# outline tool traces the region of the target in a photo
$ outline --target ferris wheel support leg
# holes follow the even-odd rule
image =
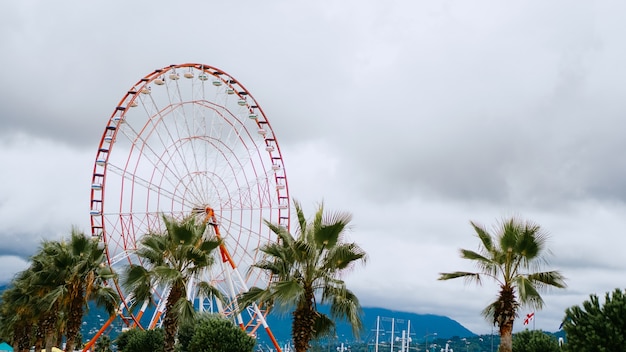
[[[95,343],[102,334],[109,326],[115,319],[117,316],[117,314],[112,314],[109,318],[105,323],[89,342],[85,345],[82,351],[85,352],[89,350]]]
[[[253,308],[261,323],[277,351],[278,352],[283,352],[280,346],[276,340],[268,325],[266,320],[260,309],[256,303],[253,303]],[[239,281],[245,290],[249,289],[246,284],[238,270],[235,268],[233,268],[236,276]]]
[[[97,340],[113,321],[117,316],[118,315],[114,314],[108,320],[100,329],[88,343],[84,346],[83,351],[84,352],[88,351],[95,343]]]
[[[277,352],[282,352],[282,350],[273,334],[270,329],[267,325],[263,328],[265,328],[266,332],[270,338],[274,346],[277,350]]]
[[[154,329],[156,326],[164,310],[160,309],[156,311],[154,316],[149,326],[149,329]]]
[[[239,306],[237,300],[237,293],[235,289],[230,270],[224,270],[226,277],[230,293],[233,300],[232,304],[233,304],[235,312],[239,312]],[[243,319],[241,315],[241,313],[237,313],[237,322],[239,326],[243,329],[244,327]],[[223,267],[223,262],[222,265]]]
[[[149,329],[154,329],[157,325],[165,309],[167,298],[171,289],[171,287],[167,287],[163,292],[162,299],[160,299],[156,310],[151,320],[149,327]]]
[[[139,324],[138,323],[143,315],[149,303],[149,300],[145,300],[140,309],[140,310],[137,315],[133,324],[133,327],[135,327]]]

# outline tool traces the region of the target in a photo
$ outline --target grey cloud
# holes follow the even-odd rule
[[[467,220],[490,223],[506,212],[520,213],[539,222],[554,233],[555,257],[552,263],[573,280],[567,303],[585,299],[588,291],[604,290],[615,282],[600,273],[614,274],[625,267],[618,254],[626,190],[626,167],[619,154],[625,149],[623,84],[626,72],[620,69],[626,56],[623,38],[623,3],[562,1],[507,4],[493,1],[465,2],[266,2],[246,1],[210,4],[188,0],[176,8],[153,1],[91,3],[1,2],[0,13],[6,14],[0,26],[0,62],[4,68],[0,88],[0,225],[0,238],[6,242],[3,252],[23,258],[36,250],[40,238],[59,238],[73,223],[88,228],[88,190],[95,151],[110,114],[127,89],[144,75],[166,65],[198,61],[218,67],[239,79],[260,103],[278,137],[290,179],[290,193],[308,207],[324,198],[328,207],[348,210],[356,214],[353,238],[373,253],[365,279],[357,285],[365,301],[379,302],[386,295],[398,298],[392,304],[457,316],[478,329],[488,329],[479,316],[471,319],[483,302],[478,298],[492,293],[466,288],[472,307],[451,307],[439,297],[455,297],[460,286],[440,284],[436,295],[425,287],[457,257],[457,249],[475,246]],[[390,269],[416,267],[409,279]],[[559,302],[551,303],[550,319],[558,321]],[[389,263],[392,250],[397,263]]]

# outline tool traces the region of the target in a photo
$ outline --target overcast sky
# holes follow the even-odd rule
[[[626,282],[625,230],[626,226],[626,161],[620,156],[626,148],[626,84],[625,2],[617,1],[225,1],[1,1],[0,35],[0,167],[0,283],[22,270],[42,239],[55,239],[68,234],[73,224],[89,233],[89,192],[94,159],[104,126],[118,101],[137,80],[157,68],[189,62],[205,63],[231,73],[256,97],[272,125],[283,154],[291,196],[299,199],[309,214],[322,199],[328,209],[352,211],[354,219],[349,239],[361,245],[369,254],[369,262],[345,277],[364,305],[449,316],[476,333],[489,333],[492,329],[479,313],[498,293],[495,285],[469,286],[462,281],[436,281],[439,272],[474,269],[471,264],[458,258],[458,248],[478,248],[469,220],[491,227],[503,218],[514,215],[537,222],[550,234],[551,261],[548,269],[558,269],[567,277],[568,289],[544,293],[545,309],[536,313],[536,328],[556,331],[567,307],[582,303],[592,293],[603,295]],[[523,328],[520,318],[515,330]]]

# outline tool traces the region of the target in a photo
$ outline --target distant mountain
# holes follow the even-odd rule
[[[390,310],[382,308],[370,307],[364,307],[363,325],[364,329],[358,339],[353,336],[350,324],[343,322],[337,322],[337,341],[342,342],[352,342],[356,341],[369,342],[375,341],[377,328],[379,341],[401,338],[404,329],[405,336],[421,340],[427,335],[437,333],[438,338],[450,338],[454,336],[463,337],[471,337],[476,335],[456,321],[444,316],[428,314],[420,314]],[[268,316],[267,320],[271,330],[279,343],[288,342],[291,338],[291,315],[280,316],[273,313]],[[328,307],[322,307],[322,312],[327,313]],[[261,331],[260,336],[265,334]],[[263,336],[258,337],[264,340]]]

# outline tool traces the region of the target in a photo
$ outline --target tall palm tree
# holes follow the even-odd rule
[[[196,217],[189,217],[179,222],[163,215],[166,233],[150,233],[143,236],[140,240],[137,251],[137,256],[143,259],[144,266],[132,264],[127,267],[122,283],[126,290],[133,294],[136,304],[152,299],[151,292],[152,285],[160,285],[170,288],[166,299],[165,314],[162,325],[165,333],[165,341],[164,352],[174,352],[174,344],[179,322],[190,320],[195,314],[192,303],[187,298],[187,286],[191,279],[198,279],[200,274],[211,267],[215,261],[213,251],[218,248],[221,243],[217,238],[211,238],[205,234],[206,223],[196,223]],[[206,281],[196,281],[195,285],[203,295],[216,297],[222,299],[221,294]]]
[[[108,281],[114,279],[116,275],[108,266],[104,265],[105,253],[98,240],[87,237],[73,227],[69,242],[59,241],[46,243],[42,248],[42,269],[39,274],[44,282],[47,278],[52,283],[60,282],[50,290],[46,297],[52,307],[56,307],[64,312],[67,320],[65,324],[66,350],[71,351],[75,348],[75,339],[79,335],[82,322],[88,302],[93,301],[98,306],[105,308],[110,315],[116,314],[116,310],[119,303],[119,297],[114,289],[107,285]]]
[[[460,271],[449,273],[440,273],[439,280],[445,280],[463,278],[480,284],[483,276],[493,280],[500,286],[500,291],[495,301],[485,308],[482,313],[486,318],[492,320],[493,324],[498,326],[501,339],[499,352],[512,352],[512,329],[519,307],[525,305],[535,309],[542,309],[544,302],[539,292],[549,287],[566,288],[564,278],[559,271],[539,271],[547,261],[546,255],[550,253],[546,247],[547,234],[543,232],[540,226],[529,221],[522,221],[516,218],[511,218],[500,223],[495,234],[491,234],[483,227],[471,222],[472,227],[480,240],[479,252],[466,249],[460,249],[460,254],[462,258],[473,261],[478,268],[479,272],[470,272]]]
[[[259,261],[253,266],[267,271],[274,277],[266,288],[253,287],[241,297],[241,306],[246,306],[253,302],[263,305],[274,306],[283,311],[293,308],[292,336],[296,352],[307,352],[311,340],[333,331],[335,326],[332,317],[348,321],[357,335],[362,328],[361,307],[357,298],[351,291],[347,289],[345,283],[340,277],[356,263],[366,263],[366,254],[357,244],[343,242],[345,233],[352,218],[351,214],[342,212],[324,214],[323,204],[320,205],[311,222],[306,219],[300,203],[294,200],[298,224],[298,231],[295,237],[283,227],[264,221],[278,237],[278,242],[265,244],[260,250],[266,254],[266,259]],[[330,303],[330,317],[318,311],[317,300],[323,304]]]

